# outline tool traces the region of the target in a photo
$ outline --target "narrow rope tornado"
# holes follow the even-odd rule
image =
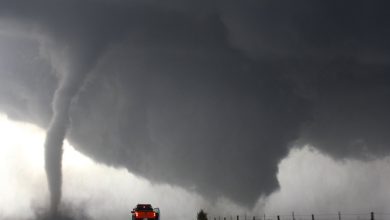
[[[69,112],[71,108],[73,99],[76,97],[87,76],[96,65],[100,57],[106,48],[111,39],[109,37],[103,38],[97,38],[93,40],[76,35],[68,38],[73,39],[77,39],[70,44],[66,42],[69,40],[53,38],[55,40],[44,45],[44,49],[47,50],[52,66],[60,76],[58,86],[53,97],[52,104],[53,115],[48,128],[45,143],[45,166],[50,194],[50,214],[53,218],[59,215],[59,206],[61,201],[62,175],[62,162],[63,144],[70,122],[70,117]]]
[[[54,95],[52,106],[53,111],[53,115],[48,129],[44,147],[45,147],[45,166],[50,194],[50,215],[55,217],[58,213],[58,208],[61,200],[62,192],[61,194],[62,182],[62,163],[63,143],[69,123],[69,111],[73,97],[77,94],[79,88],[83,81],[85,74],[66,74],[61,80],[59,85]]]

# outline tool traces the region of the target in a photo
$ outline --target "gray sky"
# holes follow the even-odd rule
[[[53,123],[53,110],[65,111],[64,118],[70,118],[70,123],[59,124],[68,127],[67,138],[77,149],[100,163],[116,167],[125,167],[128,171],[158,184],[169,184],[193,191],[212,203],[223,197],[250,209],[255,205],[261,195],[267,196],[279,188],[280,182],[277,178],[278,165],[293,146],[311,145],[321,153],[337,160],[349,159],[367,161],[382,159],[388,155],[390,117],[389,113],[390,78],[387,73],[390,59],[387,2],[345,1],[224,1],[141,1],[73,0],[63,1],[36,0],[27,2],[20,0],[0,0],[0,110],[14,120],[29,122],[46,129]],[[63,88],[68,101],[57,101],[53,95],[59,93],[59,88]]]

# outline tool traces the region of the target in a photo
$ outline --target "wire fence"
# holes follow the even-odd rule
[[[297,214],[293,212],[291,214],[269,215],[257,216],[241,215],[231,216],[233,215],[227,216],[215,216],[208,219],[213,220],[390,220],[390,213],[378,213],[374,212],[364,213],[342,213],[314,214]]]

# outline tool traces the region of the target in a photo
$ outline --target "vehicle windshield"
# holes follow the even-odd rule
[[[149,204],[139,204],[138,206],[137,204],[136,210],[141,211],[153,211],[153,209],[151,205]]]

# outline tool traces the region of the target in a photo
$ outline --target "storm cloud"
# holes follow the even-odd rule
[[[98,161],[113,166],[124,166],[130,171],[158,183],[167,183],[193,189],[211,199],[226,197],[245,205],[253,205],[260,195],[272,193],[278,187],[276,176],[277,165],[295,143],[310,144],[337,158],[351,157],[370,158],[388,154],[390,123],[389,111],[390,79],[388,75],[390,52],[388,25],[390,20],[383,0],[370,3],[359,1],[253,1],[128,1],[80,0],[56,1],[38,0],[26,2],[19,0],[1,0],[0,5],[0,109],[15,119],[32,122],[44,128],[48,127],[53,112],[50,108],[55,91],[62,78],[75,74],[70,91],[77,95],[69,109],[70,124],[68,138],[78,149]]]

